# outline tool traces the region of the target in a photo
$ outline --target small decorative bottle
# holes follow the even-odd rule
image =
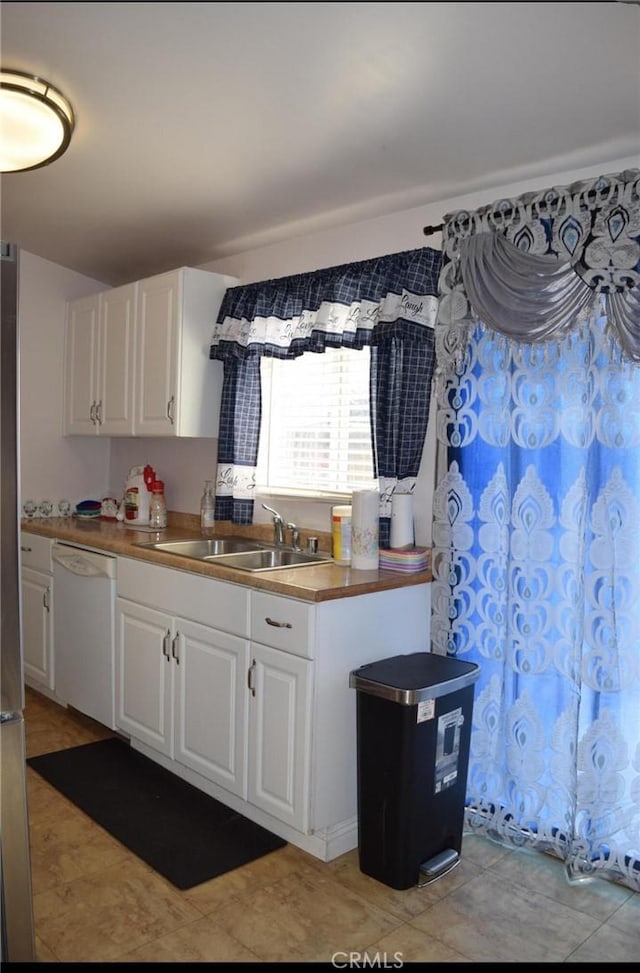
[[[212,480],[206,480],[205,485],[204,492],[201,499],[200,509],[201,529],[201,533],[204,537],[213,535],[215,528],[215,499],[212,490]]]
[[[149,508],[149,520],[150,526],[161,530],[167,526],[167,510],[166,501],[164,493],[164,482],[159,480],[154,480],[151,486],[151,496]]]

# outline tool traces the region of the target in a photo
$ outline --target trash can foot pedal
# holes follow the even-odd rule
[[[445,875],[458,865],[460,861],[459,853],[452,849],[446,849],[420,865],[418,883],[418,888],[425,887]]]

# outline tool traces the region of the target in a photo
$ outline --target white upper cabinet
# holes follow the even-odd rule
[[[72,302],[68,306],[65,357],[65,420],[64,427],[66,435],[133,435],[134,334],[137,287],[134,283]]]
[[[190,268],[182,268],[75,301],[68,304],[65,358],[65,435],[217,437],[223,370],[222,363],[208,359],[213,328],[225,290],[238,282],[233,278]]]
[[[209,349],[214,325],[225,290],[235,282],[229,278],[190,268],[183,268],[139,282],[137,326],[136,405],[133,434],[144,436],[162,436],[217,437],[223,372],[222,362],[209,360]]]
[[[67,311],[65,346],[64,427],[65,435],[95,435],[99,430],[96,420],[96,408],[99,397],[98,384],[99,365],[98,360],[100,344],[99,337],[99,325],[101,297],[98,294],[68,303]]]

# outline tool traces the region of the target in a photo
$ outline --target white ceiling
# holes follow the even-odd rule
[[[635,3],[426,3],[404,2],[37,3],[4,1],[0,7],[2,66],[37,73],[61,89],[72,102],[78,119],[70,148],[60,160],[42,169],[2,176],[2,236],[30,252],[107,283],[118,284],[182,265],[198,265],[254,247],[329,226],[336,226],[511,182],[640,153],[640,7]]]

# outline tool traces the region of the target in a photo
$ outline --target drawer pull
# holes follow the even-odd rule
[[[269,617],[266,617],[265,620],[267,624],[274,627],[292,629],[293,625],[289,622],[279,622],[274,620]]]
[[[32,548],[28,546],[22,546],[21,544],[21,551],[27,553],[28,553],[32,552]]]

